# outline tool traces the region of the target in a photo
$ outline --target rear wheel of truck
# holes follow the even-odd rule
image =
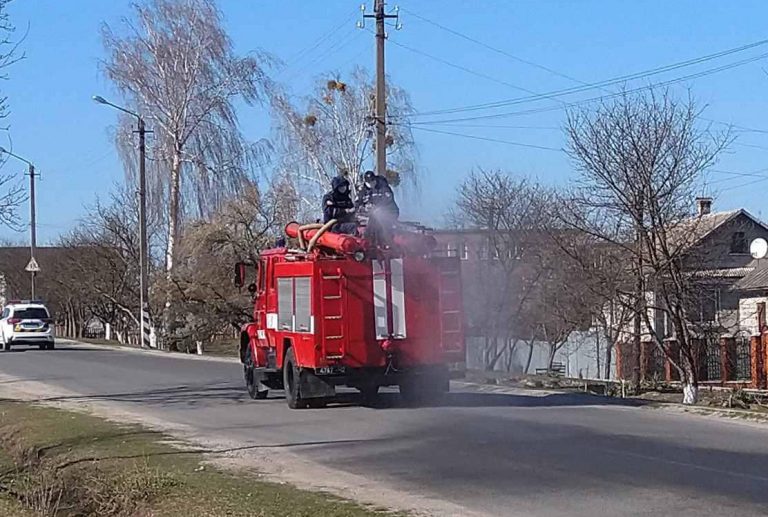
[[[414,405],[419,403],[422,399],[419,379],[413,377],[409,377],[401,380],[399,384],[399,391],[402,401],[409,405]]]
[[[287,350],[284,361],[283,368],[283,373],[284,389],[286,398],[289,408],[294,409],[302,409],[308,407],[307,400],[300,398],[299,387],[299,378],[300,372],[296,363],[295,354],[292,347]]]
[[[244,376],[248,393],[252,399],[266,399],[268,394],[268,390],[263,388],[260,383],[256,378],[255,369],[250,346],[246,350],[244,368]]]
[[[362,386],[358,388],[360,392],[362,405],[365,406],[376,406],[379,401],[378,391],[379,393],[379,385],[370,385],[368,386]]]
[[[448,390],[447,382],[440,376],[430,375],[418,375],[420,376],[407,377],[400,382],[399,389],[402,400],[408,405],[431,404],[429,405],[439,404]]]

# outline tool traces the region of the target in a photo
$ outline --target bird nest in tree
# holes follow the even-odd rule
[[[317,123],[317,117],[313,114],[309,114],[304,117],[304,121],[305,125],[312,127],[313,126]]]
[[[401,182],[401,178],[400,173],[394,170],[387,169],[385,173],[385,177],[388,182],[392,186],[398,186]]]
[[[344,93],[346,90],[347,84],[340,81],[335,80],[331,80],[327,82],[327,89],[332,91],[335,90]]]

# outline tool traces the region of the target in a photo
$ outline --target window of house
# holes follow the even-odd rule
[[[460,246],[460,250],[461,250],[460,256],[461,260],[468,260],[469,256],[469,248],[467,244],[463,242]]]
[[[734,232],[732,235],[731,245],[730,249],[730,253],[737,254],[744,254],[748,253],[748,249],[747,240],[744,232]]]
[[[482,243],[484,244],[481,244],[478,251],[478,255],[480,260],[487,260],[488,258],[488,246],[486,243]]]
[[[457,244],[455,243],[448,243],[446,249],[448,258],[449,257],[457,257],[458,255],[458,251],[459,249]]]
[[[500,252],[498,248],[499,247],[494,246],[492,252],[493,261],[494,260],[499,260],[500,258]]]
[[[703,292],[700,299],[700,322],[713,322],[717,320],[717,313],[719,309],[720,294],[718,289]]]

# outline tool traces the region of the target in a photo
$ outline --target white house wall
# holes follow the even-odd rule
[[[760,302],[768,304],[768,297],[742,297],[739,301],[739,326],[742,331],[747,332],[751,335],[758,335],[759,333],[757,313],[757,307]]]

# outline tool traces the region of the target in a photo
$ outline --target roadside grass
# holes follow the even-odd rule
[[[385,510],[365,507],[324,493],[304,491],[289,485],[266,482],[254,474],[224,471],[211,465],[200,451],[179,448],[166,435],[137,426],[117,424],[85,414],[13,401],[0,401],[0,515],[9,517],[44,516],[164,516],[168,517],[211,516],[278,516],[295,517],[314,516],[365,517],[395,514]]]

